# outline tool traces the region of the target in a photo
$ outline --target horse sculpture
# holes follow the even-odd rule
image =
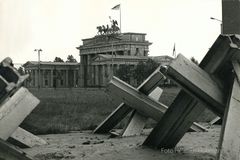
[[[98,26],[96,27],[98,31],[97,33],[98,35],[102,35],[103,30],[102,27],[103,26]]]
[[[120,29],[118,26],[117,20],[112,20],[112,26],[111,27],[113,31],[113,33],[117,33],[121,30]]]
[[[118,22],[116,20],[112,20],[111,23],[112,23],[110,28],[109,25],[103,26],[105,25],[99,26],[96,27],[98,31],[97,34],[100,35],[105,35],[110,34],[119,33],[120,29],[118,26]]]

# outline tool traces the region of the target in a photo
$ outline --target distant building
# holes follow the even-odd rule
[[[140,33],[123,33],[116,36],[110,35],[99,35],[92,38],[87,39],[83,39],[83,44],[78,47],[80,54],[80,87],[90,87],[105,86],[111,78],[116,70],[122,65],[132,65],[133,68],[136,65],[141,61],[146,61],[148,57],[149,47],[152,43],[151,43],[145,39],[146,34]]]
[[[79,49],[81,62],[79,63],[51,62],[40,62],[40,64],[36,61],[30,61],[26,62],[23,66],[25,70],[30,76],[30,77],[26,83],[26,87],[45,88],[60,88],[83,87],[102,87],[106,86],[109,81],[121,65],[129,65],[134,68],[139,62],[143,62],[147,61],[148,57],[149,47],[152,43],[146,40],[145,39],[146,34],[140,33],[123,33],[116,35],[99,35],[92,38],[87,39],[83,39],[83,44],[76,48]]]
[[[34,61],[28,61],[22,66],[25,68],[26,74],[27,72],[30,76],[26,83],[26,87],[30,87],[37,88],[37,87],[42,88],[58,88],[77,87],[78,85],[79,74],[78,72],[80,67],[79,63],[75,63],[55,62],[42,62],[41,60],[40,65],[38,62]],[[40,75],[39,73],[40,70]]]
[[[171,63],[174,58],[167,55],[162,55],[164,56],[160,56],[148,57],[150,58],[156,62],[157,63],[163,65],[169,65]]]

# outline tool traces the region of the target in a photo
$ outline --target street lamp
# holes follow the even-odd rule
[[[222,33],[223,35],[223,24],[222,20],[216,19],[218,18],[210,17],[210,19],[220,22],[221,35]]]
[[[35,52],[38,52],[38,88],[40,88],[40,54],[42,51],[42,49],[34,49]]]

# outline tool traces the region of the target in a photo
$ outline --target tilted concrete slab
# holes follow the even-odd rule
[[[240,68],[239,61],[235,60],[232,61],[234,62],[232,62],[235,73],[236,78],[239,83],[240,83]]]
[[[123,103],[122,103],[99,125],[98,126],[93,132],[94,133],[106,133],[110,131],[112,129],[128,114],[132,111],[133,111],[133,108],[130,107]],[[159,71],[160,67],[158,67],[140,86],[136,89],[147,95],[153,91],[161,82],[161,80],[165,79],[165,78]]]
[[[3,138],[4,140],[8,139],[11,134],[11,140],[26,147],[31,147],[35,145],[46,144],[46,142],[38,137],[26,131],[18,126],[23,120],[36,106],[40,101],[35,97],[25,88],[21,88],[23,83],[29,76],[28,74],[24,75],[20,75],[16,69],[8,64],[8,66],[4,66],[4,71],[8,73],[0,75],[0,126],[0,138]]]
[[[94,133],[106,133],[110,131],[116,125],[129,113],[133,110],[131,107],[123,103],[122,103],[99,125],[98,126],[94,131]],[[158,67],[140,86],[136,89],[146,95],[150,94],[165,78],[162,73],[159,72],[160,67]],[[190,128],[193,129],[195,131],[206,131],[208,130],[204,127],[196,123],[194,123],[194,125]],[[139,116],[139,118],[137,121],[140,119],[144,119],[143,115],[141,116]],[[134,114],[137,113],[139,112],[134,112]]]
[[[181,90],[167,111],[150,134],[143,144],[144,145],[155,148],[172,148],[176,146],[176,145],[181,139],[187,131],[192,124],[197,118],[205,109],[205,106],[201,105],[197,105],[199,102],[183,90]],[[235,54],[239,55],[239,50],[236,44],[240,40],[234,36],[228,36],[220,35],[214,43],[202,61],[199,66],[211,76],[221,88],[225,88],[228,93],[229,83],[229,79],[226,77],[230,77],[229,74],[230,74],[229,69],[231,70],[231,63],[228,63]],[[223,116],[223,113],[220,114]]]
[[[129,120],[129,121],[123,131],[122,136],[122,137],[133,136],[139,135],[141,134],[144,127],[148,119],[149,118],[141,114],[136,111],[135,110],[132,114],[132,115]],[[157,101],[158,101],[163,91],[161,88],[157,87],[148,95],[148,96],[152,98]]]
[[[144,127],[148,119],[149,118],[137,112],[137,110],[134,110],[130,118],[129,119],[129,120],[125,127],[122,131],[121,136],[123,137],[136,136],[141,134]]]
[[[107,133],[112,129],[126,116],[132,111],[132,108],[123,103],[122,103],[108,116],[107,117],[107,118],[98,125],[97,128],[94,129],[93,133],[95,133],[102,134]]]
[[[22,87],[20,89],[15,92],[15,94],[2,104],[0,108],[0,138],[4,139],[2,140],[7,140],[14,132],[18,127],[20,124],[39,103],[39,100],[30,93],[26,88]]]
[[[0,132],[0,137],[5,140],[6,140],[10,137],[12,141],[17,142],[17,144],[21,144],[21,146],[28,147],[32,147],[36,145],[42,145],[46,144],[46,141],[19,127],[18,126],[32,110],[36,107],[39,102],[39,100],[35,97],[25,88],[20,88],[19,90],[17,89],[14,90],[14,95],[10,98],[8,94],[6,97],[0,108],[0,124],[1,124],[0,128],[2,128]],[[26,113],[20,113],[24,111]],[[7,122],[10,118],[11,120]],[[19,111],[20,109],[22,111],[20,112]]]
[[[20,150],[14,146],[6,142],[0,138],[0,159],[3,160],[31,160],[33,159],[24,152]]]
[[[235,78],[232,91],[230,98],[230,102],[227,108],[224,116],[219,145],[218,150],[218,155],[217,159],[220,160],[239,160],[240,150],[240,115],[239,117],[240,111],[240,86],[237,80]]]
[[[240,150],[240,115],[239,117],[240,111],[240,84],[238,80],[237,79],[239,78],[235,78],[233,84],[232,91],[229,97],[229,103],[227,107],[226,106],[225,114],[223,120],[223,125],[221,130],[221,134],[219,144],[218,150],[219,150],[217,157],[218,160],[224,160],[228,159],[235,160],[239,160]],[[240,77],[240,69],[239,71],[240,66],[239,62],[235,61],[233,62],[233,66],[235,73],[235,77]]]
[[[30,148],[35,146],[46,145],[47,143],[44,139],[40,138],[37,136],[19,127],[15,130],[15,131],[10,137],[10,141],[12,140],[13,142],[17,141],[15,142],[20,145],[22,147],[27,148],[25,147],[30,147]]]
[[[136,89],[128,84],[115,77],[113,77],[109,84],[108,88],[112,95],[122,99],[124,103],[131,107],[135,109],[142,114],[152,118],[157,121],[160,120],[161,117],[163,113],[167,110],[167,106],[150,98],[144,94],[140,92]]]
[[[165,105],[151,98],[140,92],[136,89],[128,84],[122,81],[115,77],[113,77],[109,84],[109,91],[113,94],[111,95],[116,96],[122,98],[123,102],[129,106],[130,106],[135,109],[140,113],[144,115],[157,121],[159,121],[167,109],[168,107]],[[195,128],[199,128],[200,125],[196,126],[195,127]]]
[[[225,97],[223,89],[216,83],[216,79],[212,79],[211,75],[209,74],[186,58],[183,55],[179,54],[177,58],[169,65],[167,69],[165,68],[160,69],[166,76],[175,81],[178,85],[182,86],[183,89],[192,96],[199,100],[199,101],[207,106],[211,109],[213,108],[215,112],[219,115],[223,115],[225,107]]]

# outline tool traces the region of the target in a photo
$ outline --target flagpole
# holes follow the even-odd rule
[[[175,44],[174,42],[173,53],[173,57],[176,58],[176,51]]]
[[[121,4],[119,4],[115,6],[111,9],[115,10],[119,10],[120,18],[119,19],[120,23],[120,27],[119,28],[121,34]]]
[[[121,32],[121,3],[120,5],[120,34]]]

